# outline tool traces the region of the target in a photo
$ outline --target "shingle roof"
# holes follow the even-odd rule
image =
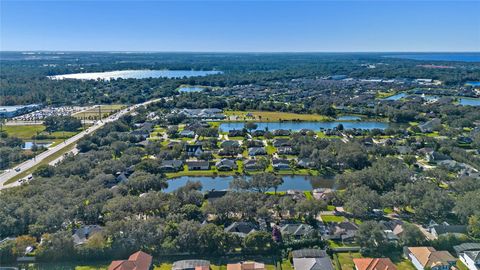
[[[182,261],[177,261],[173,263],[172,268],[172,270],[177,270],[190,269],[195,268],[199,266],[210,266],[210,262],[206,260],[180,260]]]
[[[409,252],[413,254],[417,259],[423,267],[429,267],[449,264],[449,262],[457,260],[447,251],[437,251],[432,247],[408,247]]]
[[[468,251],[480,250],[480,243],[462,243],[464,244],[457,245],[453,247],[458,256],[458,254],[463,252]]]
[[[112,261],[112,262],[108,268],[108,270],[147,270],[150,268],[152,261],[152,256],[144,252],[140,251],[134,253],[130,256],[128,260],[122,260]]]
[[[355,265],[357,270],[396,270],[397,268],[389,258],[354,258],[353,261]]]

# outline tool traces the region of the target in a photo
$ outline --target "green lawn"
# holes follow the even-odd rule
[[[350,253],[339,253],[335,254],[338,256],[338,261],[340,264],[342,270],[351,270],[355,269],[355,267],[353,261],[354,258],[360,258],[362,257],[360,253],[352,253],[348,252]]]
[[[327,223],[330,222],[341,222],[345,220],[345,217],[341,216],[329,215],[321,215],[322,220]]]
[[[290,121],[327,121],[332,119],[324,115],[311,114],[301,114],[282,112],[253,111],[249,112],[254,116],[252,117],[246,118],[247,111],[224,111],[225,115],[230,116],[238,116],[240,120],[251,120],[265,122]]]
[[[20,125],[18,126],[3,126],[3,130],[5,130],[9,136],[13,137],[17,137],[23,139],[31,139],[32,137],[45,130],[45,126],[43,125]]]
[[[460,270],[468,270],[467,266],[462,262],[459,260],[457,260],[456,267]]]
[[[405,259],[395,264],[397,266],[397,270],[414,270],[416,269],[412,263],[408,260]]]

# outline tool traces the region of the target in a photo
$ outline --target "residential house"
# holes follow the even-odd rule
[[[353,261],[355,266],[355,270],[397,270],[396,266],[393,263],[389,258],[354,258]]]
[[[146,139],[150,136],[150,132],[147,130],[142,129],[138,129],[130,132],[130,135],[132,135],[136,137],[139,137],[140,140],[144,140]]]
[[[296,239],[299,239],[310,235],[314,233],[315,229],[310,225],[301,223],[296,223],[292,224],[286,224],[280,227],[280,231],[283,237],[284,236],[290,236]]]
[[[246,262],[241,262],[233,264],[227,264],[227,270],[266,270],[265,265],[266,264],[262,263],[251,261],[244,261]]]
[[[220,171],[229,171],[237,169],[237,165],[235,161],[236,160],[226,159],[222,159],[215,163],[216,168]]]
[[[178,134],[182,137],[193,138],[195,137],[195,132],[192,130],[187,130],[185,129],[183,130]]]
[[[291,134],[292,133],[288,130],[282,129],[276,129],[278,130],[274,130],[273,133],[274,136],[290,136]]]
[[[281,138],[279,139],[274,139],[273,141],[273,145],[274,147],[291,146],[291,144],[290,139]]]
[[[245,130],[229,130],[228,135],[230,137],[244,137],[246,134]]]
[[[240,145],[238,141],[232,140],[224,140],[226,141],[222,141],[220,145],[221,148],[230,147],[239,147]]]
[[[418,270],[423,270],[427,269],[436,270],[448,270],[456,264],[456,259],[447,251],[438,251],[432,247],[405,247],[404,252],[406,256],[413,264]]]
[[[477,243],[470,242],[466,243],[463,243],[459,245],[454,246],[453,248],[455,251],[457,256],[460,256],[460,254],[466,251],[479,251],[480,249],[480,243]]]
[[[257,137],[264,136],[266,132],[267,131],[261,130],[256,130],[254,131],[250,134],[254,137]]]
[[[328,202],[335,196],[333,189],[327,188],[317,188],[312,191],[312,195],[315,199],[320,200],[322,200]]]
[[[187,144],[186,146],[185,144],[185,150],[188,156],[199,156],[204,152],[203,149],[202,145],[191,145]]]
[[[238,235],[238,236],[243,238],[247,236],[249,234],[258,230],[258,226],[255,224],[251,222],[234,222],[223,230],[226,232],[231,233]]]
[[[424,133],[428,133],[432,132],[436,129],[441,126],[441,120],[438,118],[434,118],[434,119],[418,125],[419,129]]]
[[[245,161],[244,162],[244,166],[243,166],[245,170],[249,171],[260,170],[261,168],[261,167],[258,161],[254,159],[250,159]]]
[[[449,234],[453,234],[457,236],[463,235],[467,233],[467,226],[465,225],[456,225],[443,224],[439,225],[436,225],[429,228],[431,234],[437,238],[442,235]]]
[[[74,231],[72,238],[73,238],[74,245],[82,245],[86,243],[91,236],[97,233],[101,233],[103,229],[101,226],[97,225],[84,225]]]
[[[288,146],[279,146],[281,147],[277,147],[277,153],[280,155],[292,155],[296,154],[296,152],[292,147]]]
[[[195,259],[191,260],[182,260],[174,262],[172,266],[172,270],[208,270],[210,267],[210,262],[206,260],[198,260]]]
[[[252,147],[248,149],[248,155],[251,156],[266,155],[267,153],[264,147]]]
[[[297,163],[297,167],[302,168],[313,168],[315,167],[315,163],[309,159],[299,159]]]
[[[334,240],[340,240],[343,242],[350,242],[354,241],[355,236],[358,230],[358,227],[355,223],[347,221],[343,221],[345,222],[335,223],[331,223],[330,226],[329,230],[329,234],[326,238]]]
[[[333,265],[328,255],[324,250],[314,249],[303,249],[299,250],[292,251],[293,262],[293,266],[295,270],[334,270]]]
[[[208,170],[210,169],[210,165],[209,161],[201,160],[193,160],[191,161],[187,161],[185,162],[187,166],[189,171],[198,170]]]
[[[181,160],[165,160],[161,162],[161,164],[160,169],[164,172],[175,172],[179,171],[183,169],[183,161]]]
[[[112,261],[108,268],[108,270],[150,270],[152,266],[152,256],[144,252],[140,251],[138,251],[130,256],[128,260],[120,260]]]
[[[459,258],[467,267],[470,270],[479,270],[480,268],[480,250],[475,250],[477,251],[467,251],[460,253]]]
[[[290,170],[290,161],[286,159],[272,159],[272,165],[275,170]]]

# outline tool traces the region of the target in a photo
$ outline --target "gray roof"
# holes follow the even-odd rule
[[[433,226],[433,228],[437,234],[437,235],[451,233],[461,233],[463,234],[467,233],[467,226],[465,225],[435,225],[437,226]]]
[[[193,269],[198,266],[210,266],[210,262],[206,260],[183,260],[179,261],[173,262],[172,269],[173,270],[192,269]]]
[[[89,238],[91,236],[96,233],[100,232],[103,230],[101,226],[97,225],[86,225],[77,229],[73,235],[73,240],[75,245],[80,245],[85,243]]]
[[[280,229],[282,234],[298,236],[302,236],[306,235],[310,233],[314,230],[313,227],[307,224],[304,224],[299,223],[295,224],[286,224],[281,227],[281,229]]]
[[[226,231],[224,232],[234,233],[242,237],[244,237],[248,234],[257,229],[257,226],[254,224],[250,222],[234,222],[229,226],[224,229]]]
[[[463,252],[468,251],[479,251],[480,249],[480,243],[462,243],[462,244],[454,246],[453,248],[457,254],[457,255]]]
[[[307,249],[303,249],[292,251],[292,254],[293,258],[319,258],[326,257],[327,255],[325,251],[326,250],[316,249],[311,249],[305,248]]]
[[[466,256],[467,256],[473,260],[475,262],[479,261],[480,259],[480,251],[468,251],[464,252]]]
[[[334,269],[331,261],[329,257],[325,257],[321,258],[293,258],[294,269],[297,270],[332,270]]]

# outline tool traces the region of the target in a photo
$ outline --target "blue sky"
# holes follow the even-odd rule
[[[359,1],[212,1],[113,1],[109,0],[91,1],[28,1],[0,0],[0,50],[47,50],[162,51],[337,51],[480,51],[480,1]]]

